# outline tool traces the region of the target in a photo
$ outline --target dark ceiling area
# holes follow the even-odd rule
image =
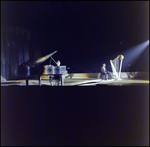
[[[1,22],[5,24],[10,24],[15,26],[19,26],[28,28],[31,32],[34,39],[40,44],[42,55],[45,55],[57,50],[58,52],[54,57],[61,60],[63,64],[74,67],[83,68],[93,71],[97,71],[103,62],[109,62],[110,58],[115,58],[115,54],[122,52],[128,49],[149,39],[149,20],[148,22],[149,14],[149,6],[147,1],[89,1],[1,1]],[[146,57],[142,64],[146,64],[148,56]]]

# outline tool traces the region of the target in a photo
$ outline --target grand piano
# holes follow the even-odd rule
[[[63,75],[68,73],[66,69],[66,66],[56,66],[48,65],[44,65],[44,62],[49,58],[51,58],[50,62],[52,59],[56,64],[56,61],[51,57],[58,51],[54,51],[54,52],[47,55],[46,56],[35,59],[32,59],[25,62],[18,66],[18,74],[24,76],[26,79],[26,83],[27,87],[29,85],[28,81],[29,77],[37,76],[36,77],[38,78],[39,84],[40,86],[41,84],[41,75],[50,75],[48,76],[55,75],[61,75],[61,86],[62,86],[64,82],[62,76]]]

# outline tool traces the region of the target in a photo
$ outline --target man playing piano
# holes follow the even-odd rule
[[[52,75],[49,77],[50,85],[53,86],[53,79],[54,79],[58,80],[59,86],[61,83],[61,75]],[[61,66],[59,65],[61,64],[59,60],[56,62],[57,66]],[[51,65],[50,64],[50,66],[51,66]]]

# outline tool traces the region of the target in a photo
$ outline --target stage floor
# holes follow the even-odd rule
[[[149,82],[149,80],[145,79],[130,79],[114,80],[115,79],[107,80],[108,81],[95,78],[81,78],[77,79],[64,79],[64,85],[62,86],[93,86],[100,85],[117,86],[134,86],[132,85],[137,86],[148,86]],[[20,79],[22,80],[13,80],[1,81],[1,86],[11,86],[13,85],[26,86],[26,82],[25,79]],[[30,79],[29,82],[29,86],[36,85],[38,85],[38,80]],[[47,79],[42,79],[41,82],[41,86],[44,85],[50,86],[49,80]]]

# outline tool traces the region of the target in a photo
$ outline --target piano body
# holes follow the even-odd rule
[[[18,66],[18,73],[19,75],[23,75],[26,79],[26,84],[28,87],[28,80],[30,76],[36,76],[38,77],[39,85],[41,85],[41,75],[50,75],[48,76],[55,75],[61,75],[61,85],[63,85],[63,80],[62,76],[63,74],[67,74],[68,73],[66,69],[66,66],[56,66],[44,65],[44,61],[45,61],[49,58],[53,59],[54,62],[56,63],[54,59],[52,58],[52,54],[53,55],[58,51],[54,51],[54,52],[43,57],[41,57],[37,59],[29,60],[22,64]]]

